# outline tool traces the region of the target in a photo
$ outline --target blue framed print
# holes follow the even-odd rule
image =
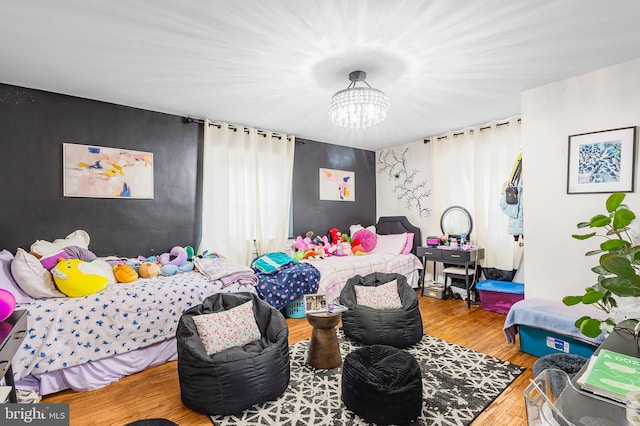
[[[635,164],[636,126],[628,127],[573,135],[569,135],[568,154],[567,194],[592,193],[634,192]]]

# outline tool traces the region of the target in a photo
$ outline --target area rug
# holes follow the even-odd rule
[[[424,425],[461,426],[468,425],[505,389],[523,372],[524,368],[430,336],[425,335],[420,342],[406,349],[420,364],[423,380],[423,403],[422,415],[414,424]],[[290,346],[291,376],[288,388],[278,400],[257,405],[237,415],[229,416],[210,416],[215,425],[368,425],[363,420],[345,407],[341,399],[341,368],[326,370],[316,370],[305,363],[308,341],[303,341]],[[338,334],[343,360],[345,355],[363,346],[346,338],[339,329]]]

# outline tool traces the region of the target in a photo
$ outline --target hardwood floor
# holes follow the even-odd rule
[[[181,402],[177,371],[177,362],[171,362],[122,379],[101,389],[87,392],[65,391],[44,397],[42,403],[70,403],[70,426],[113,425],[121,426],[136,420],[148,418],[166,418],[182,426],[211,426],[211,422],[207,416],[199,414],[184,406]],[[462,300],[441,300],[420,296],[420,305],[425,333],[527,368],[525,372],[508,387],[471,425],[477,426],[492,425],[527,425],[523,392],[532,377],[531,367],[537,358],[519,351],[519,345],[507,344],[502,331],[505,315],[483,310],[477,304],[468,309]],[[290,344],[310,338],[311,328],[304,319],[288,319]]]

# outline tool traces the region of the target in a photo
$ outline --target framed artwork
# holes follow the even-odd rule
[[[355,172],[321,168],[319,170],[319,175],[320,189],[319,187],[320,200],[345,201],[355,201]]]
[[[633,192],[635,176],[635,151],[636,127],[631,127],[623,128],[573,135],[569,136],[568,149],[567,194],[590,193]]]
[[[154,199],[154,183],[153,154],[148,152],[142,152],[116,148],[64,143],[63,148],[63,196],[69,197],[118,198],[143,199]]]
[[[305,313],[326,312],[328,309],[326,295],[322,294],[305,294],[304,299]]]

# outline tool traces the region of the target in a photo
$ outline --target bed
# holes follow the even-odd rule
[[[305,260],[314,266],[320,273],[320,279],[317,294],[326,294],[327,300],[332,301],[338,300],[342,289],[348,280],[356,275],[364,276],[374,272],[397,273],[407,276],[408,282],[412,287],[418,287],[420,272],[422,264],[416,254],[417,247],[421,245],[421,229],[411,224],[405,216],[381,216],[375,226],[377,235],[413,234],[413,241],[410,252],[406,254],[376,253],[375,251],[362,256],[333,256],[320,260]]]
[[[225,285],[220,280],[212,281],[199,272],[186,272],[173,275],[138,280],[130,284],[113,284],[103,291],[86,297],[37,299],[34,303],[17,305],[17,309],[26,309],[28,313],[28,334],[13,360],[14,377],[18,389],[37,391],[41,396],[67,389],[83,391],[99,388],[130,374],[177,359],[177,350],[175,334],[180,317],[185,310],[202,302],[206,297],[219,292],[256,292],[254,285],[235,283]]]

